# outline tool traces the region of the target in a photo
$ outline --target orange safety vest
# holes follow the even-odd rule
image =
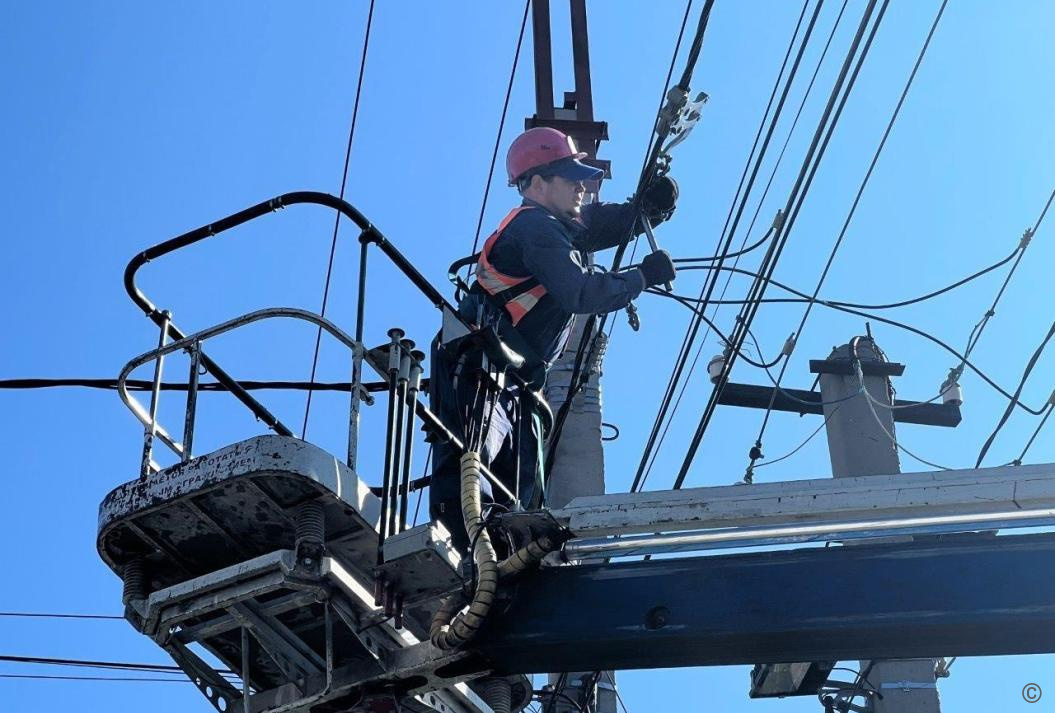
[[[502,301],[511,318],[513,326],[517,325],[548,291],[533,276],[523,277],[514,277],[501,272],[489,261],[490,252],[497,240],[512,220],[524,210],[534,209],[532,206],[520,206],[513,209],[502,221],[496,230],[485,242],[479,257],[476,278],[482,289],[490,295]]]

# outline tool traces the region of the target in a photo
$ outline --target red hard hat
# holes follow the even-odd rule
[[[528,172],[545,167],[552,168],[546,175],[560,175],[571,180],[588,180],[598,178],[604,173],[600,170],[578,162],[588,154],[578,151],[572,138],[555,129],[546,127],[535,127],[524,132],[514,140],[509,149],[506,161],[509,185],[515,185],[518,179]]]

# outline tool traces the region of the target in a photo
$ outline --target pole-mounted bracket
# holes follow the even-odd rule
[[[856,373],[852,361],[843,359],[833,360],[809,360],[810,373],[852,376]],[[864,360],[860,362],[862,372],[866,376],[902,376],[905,370],[905,365],[899,363]]]

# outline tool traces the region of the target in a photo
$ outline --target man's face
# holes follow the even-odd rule
[[[537,201],[556,215],[576,219],[580,216],[585,189],[583,181],[571,181],[556,175],[545,179],[540,179],[539,191],[540,199]]]

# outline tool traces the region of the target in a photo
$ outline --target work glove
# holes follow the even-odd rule
[[[654,225],[669,219],[674,212],[679,195],[678,184],[669,176],[665,175],[654,179],[642,193],[640,204],[643,213],[650,221]]]
[[[650,287],[671,282],[675,279],[676,271],[674,265],[668,252],[664,250],[659,250],[644,257],[638,268],[643,275],[646,287]]]

